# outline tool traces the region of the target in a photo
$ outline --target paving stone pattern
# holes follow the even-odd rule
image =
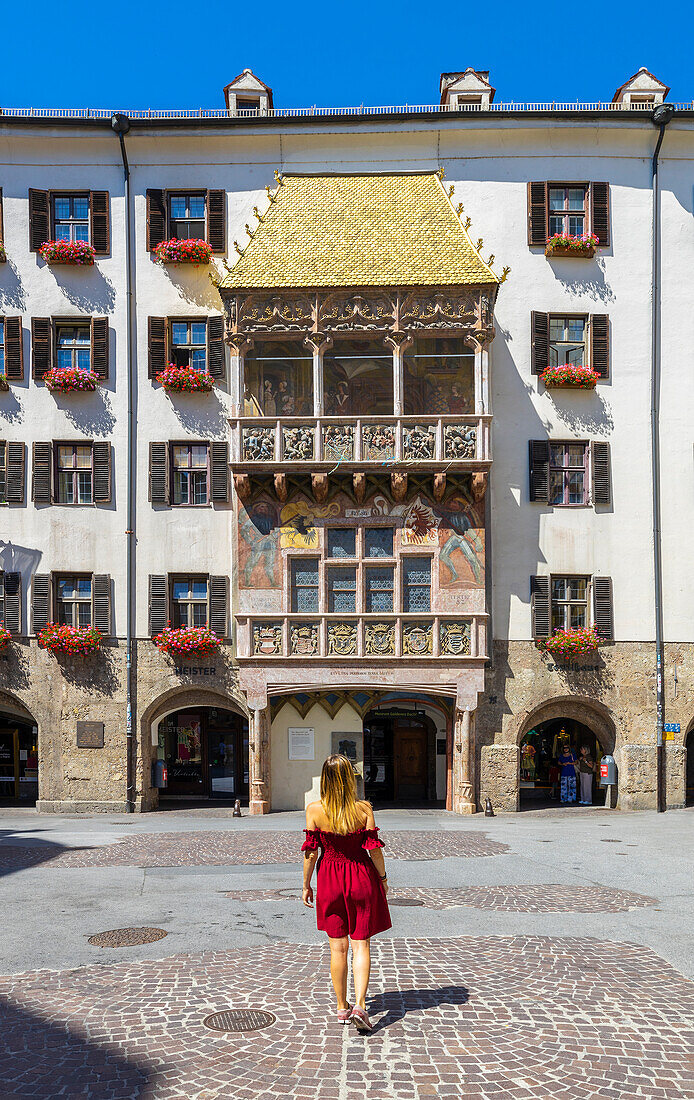
[[[389,901],[409,900],[422,902],[424,907],[438,910],[461,907],[509,912],[571,912],[578,913],[621,912],[657,904],[657,899],[631,892],[598,886],[573,886],[561,884],[534,884],[530,885],[508,885],[454,888],[437,888],[407,887],[389,890]],[[292,888],[269,890],[241,890],[226,892],[225,897],[242,902],[250,902],[262,900],[298,900],[301,892]]]
[[[371,1011],[377,1028],[366,1038],[337,1024],[328,982],[328,947],[281,944],[246,951],[180,955],[168,959],[80,968],[64,972],[42,971],[0,979],[2,1037],[7,1050],[0,1069],[4,1097],[89,1097],[95,1100],[323,1100],[423,1100],[428,1097],[485,1100],[633,1100],[694,1100],[694,985],[646,947],[583,938],[509,937],[467,937],[448,940],[386,940],[375,943]],[[277,1015],[273,1027],[248,1034],[216,1034],[202,1025],[208,1013],[228,1007],[265,1009]]]
[[[0,870],[14,870],[30,866],[57,867],[92,867],[125,866],[156,867],[180,866],[297,863],[304,834],[285,832],[231,831],[134,834],[119,842],[94,848],[72,849],[50,849],[47,845],[23,846],[0,843]],[[444,832],[404,831],[385,833],[388,858],[405,860],[433,860],[450,856],[461,858],[493,856],[510,850],[507,845],[491,839],[482,833],[460,830]]]

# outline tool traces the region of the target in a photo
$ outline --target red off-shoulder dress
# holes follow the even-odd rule
[[[392,927],[386,896],[380,877],[368,853],[370,849],[385,847],[376,828],[372,830],[363,829],[344,835],[317,829],[305,830],[306,838],[301,851],[322,850],[317,867],[316,896],[317,927],[333,939],[349,936],[353,939],[363,940]]]

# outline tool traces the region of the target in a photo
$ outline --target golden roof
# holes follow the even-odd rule
[[[273,200],[242,254],[220,283],[220,289],[249,288],[496,284],[500,280],[481,259],[459,219],[437,173],[284,176]]]

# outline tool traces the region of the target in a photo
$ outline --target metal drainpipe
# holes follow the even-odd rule
[[[660,441],[659,430],[661,373],[660,336],[661,325],[660,266],[661,236],[660,229],[659,155],[667,125],[674,116],[675,109],[672,104],[663,103],[654,109],[650,120],[660,129],[652,160],[652,202],[653,218],[652,241],[652,360],[651,383],[651,457],[653,504],[654,591],[656,662],[657,798],[657,812],[666,811],[665,772],[665,759],[663,737],[665,702],[664,693],[664,653],[663,630],[660,473]]]
[[[125,243],[127,298],[126,351],[127,363],[127,471],[126,592],[127,603],[126,618],[126,807],[128,813],[133,813],[135,806],[132,722],[133,672],[132,663],[134,604],[135,501],[134,488],[135,457],[134,404],[136,381],[134,374],[133,341],[133,294],[130,175],[124,139],[124,135],[130,130],[130,123],[126,115],[118,113],[111,117],[111,127],[119,139],[124,175],[125,205]]]

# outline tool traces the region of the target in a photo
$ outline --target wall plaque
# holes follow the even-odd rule
[[[77,747],[84,748],[104,748],[104,723],[99,722],[77,721]]]
[[[289,760],[315,760],[315,731],[313,727],[293,728],[288,728],[288,756]]]

